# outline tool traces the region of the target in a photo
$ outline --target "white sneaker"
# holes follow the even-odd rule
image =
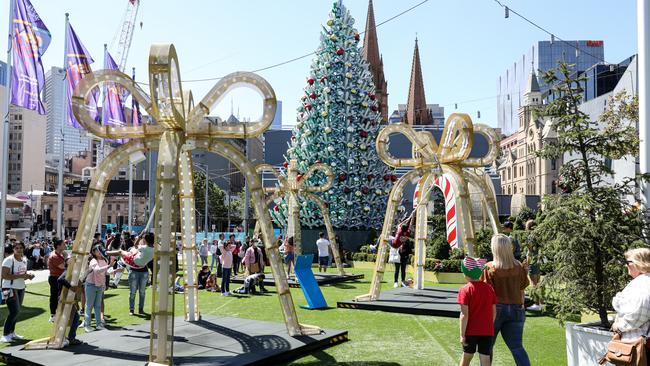
[[[49,319],[50,324],[51,323],[54,323],[55,317],[55,315],[51,315]]]
[[[19,335],[14,332],[14,333],[11,334],[12,339],[19,340],[23,340],[24,338],[23,336]]]
[[[3,336],[0,338],[0,342],[5,343],[11,343],[12,341],[13,340],[11,335],[5,335],[7,336]]]
[[[69,345],[69,341],[68,339],[64,339],[63,343],[63,347],[68,347]]]
[[[84,329],[86,333],[93,332],[93,328],[92,328],[89,326],[84,326]]]
[[[535,304],[527,308],[528,311],[540,311],[542,310],[542,306],[538,304]]]
[[[231,296],[231,294],[228,290],[228,292],[226,292],[225,291],[224,296],[229,297],[227,296]]]
[[[394,284],[394,288],[398,288],[399,286],[398,282],[395,282]]]
[[[100,324],[96,326],[96,330],[100,331],[101,330],[106,330],[105,326],[102,324]]]

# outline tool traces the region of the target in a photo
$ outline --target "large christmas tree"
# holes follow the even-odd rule
[[[396,178],[392,171],[377,156],[375,142],[380,126],[379,106],[374,94],[375,88],[366,62],[362,60],[359,44],[360,37],[354,26],[354,19],[339,0],[334,3],[329,19],[321,34],[319,47],[308,77],[286,159],[297,159],[302,173],[312,164],[319,162],[330,165],[335,175],[333,187],[320,195],[328,204],[334,226],[338,228],[379,228],[382,224],[388,194]],[[301,224],[311,227],[323,225],[322,217],[316,206],[302,201]],[[287,214],[283,201],[273,214],[280,220]],[[326,178],[321,174],[310,179],[309,184],[322,184]]]

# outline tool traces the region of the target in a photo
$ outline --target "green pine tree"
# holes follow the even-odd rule
[[[298,111],[297,121],[287,154],[286,159],[298,159],[300,171],[306,171],[309,166],[317,162],[328,164],[335,174],[333,187],[320,196],[328,203],[334,227],[350,228],[380,228],[384,217],[387,199],[392,183],[396,178],[389,167],[378,158],[375,147],[375,142],[380,126],[379,106],[374,93],[375,88],[366,62],[362,60],[359,44],[360,37],[354,26],[354,19],[339,0],[334,3],[327,25],[322,30],[317,55],[313,61]],[[301,216],[302,226],[323,226],[322,217],[316,206],[307,202],[302,202]],[[272,213],[276,218],[283,223],[286,210],[284,203]],[[311,178],[309,184],[322,184],[326,178],[322,174]]]

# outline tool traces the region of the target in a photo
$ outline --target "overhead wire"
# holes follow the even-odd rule
[[[256,69],[251,71],[251,72],[255,73],[279,67],[308,57],[316,54],[320,51],[318,50],[303,55],[267,66]],[[375,25],[375,29],[415,9],[428,2],[430,0],[424,0],[403,11]],[[208,78],[194,79],[184,80],[185,83],[196,82],[215,81],[224,77],[222,76],[218,77],[212,77]],[[361,35],[365,34],[365,31],[358,33]]]
[[[536,28],[551,36],[551,39],[555,39],[575,49],[580,52],[584,53],[607,64],[612,64],[608,62],[602,57],[597,56],[585,50],[574,44],[559,37],[554,33],[541,26],[515,10],[508,6],[503,4],[500,0],[492,0],[505,9],[506,9],[507,13],[512,13],[516,15],[522,19]]]

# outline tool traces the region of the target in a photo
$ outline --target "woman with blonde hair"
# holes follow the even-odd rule
[[[524,290],[529,284],[526,268],[514,257],[511,240],[507,235],[497,234],[491,238],[491,248],[494,259],[485,266],[481,279],[493,287],[497,295],[496,316],[494,323],[494,331],[493,346],[500,331],[506,344],[510,350],[517,366],[530,366],[530,361],[522,342],[525,318],[524,299]]]
[[[638,248],[636,249],[631,249],[625,252],[625,265],[629,274],[632,278],[629,284],[613,298],[612,303],[613,307],[616,311],[616,317],[611,330],[621,334],[621,341],[633,341],[637,339],[641,336],[648,336],[650,327],[650,249],[646,248]],[[650,350],[646,343],[646,355]]]

